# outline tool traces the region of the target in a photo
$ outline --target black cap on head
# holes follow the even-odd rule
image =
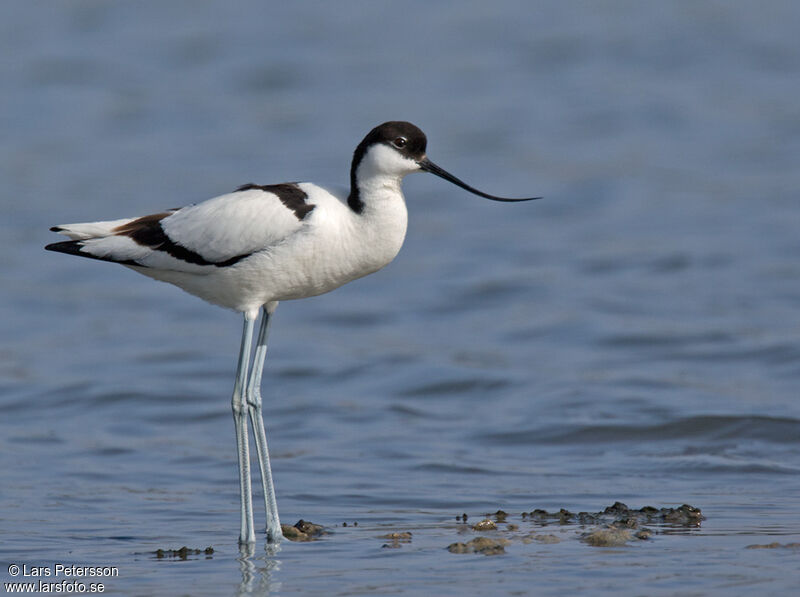
[[[372,129],[361,142],[356,149],[354,155],[354,164],[358,163],[368,147],[377,143],[383,143],[390,146],[404,155],[417,161],[424,157],[427,143],[427,138],[423,131],[411,123],[403,121],[388,121]]]
[[[427,143],[427,139],[423,131],[413,124],[403,121],[389,121],[377,126],[370,131],[359,144],[354,152],[350,173],[351,191],[347,202],[356,213],[360,213],[363,208],[363,203],[360,199],[356,182],[356,170],[368,148],[376,144],[381,143],[388,145],[405,156],[416,161],[424,160]]]

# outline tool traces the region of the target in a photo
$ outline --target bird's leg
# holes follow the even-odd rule
[[[253,427],[255,443],[260,467],[262,486],[265,504],[266,520],[266,534],[267,542],[272,543],[278,542],[283,538],[278,514],[276,498],[272,476],[266,436],[262,412],[262,400],[260,388],[264,362],[267,349],[267,341],[271,319],[271,311],[264,306],[254,357],[253,369],[251,373],[247,395],[247,400],[250,417]]]
[[[243,331],[232,401],[232,409],[235,426],[238,458],[241,506],[241,522],[239,544],[255,543],[255,538],[252,505],[248,431],[247,422],[247,408],[245,394],[253,333],[255,321],[255,317],[245,313]]]

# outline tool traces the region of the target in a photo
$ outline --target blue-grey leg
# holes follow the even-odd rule
[[[254,434],[255,443],[260,467],[262,486],[265,504],[266,520],[266,542],[277,543],[283,538],[278,514],[275,490],[272,478],[268,447],[262,413],[261,380],[267,349],[267,342],[271,320],[271,315],[277,305],[273,304],[270,308],[264,306],[255,352],[252,372],[250,378],[247,394],[247,401]]]
[[[235,426],[238,458],[241,506],[241,520],[239,544],[255,543],[255,538],[252,505],[248,430],[247,423],[248,409],[245,395],[255,318],[245,313],[243,331],[232,401],[232,409]]]

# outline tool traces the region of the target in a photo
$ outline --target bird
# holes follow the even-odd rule
[[[250,183],[206,201],[145,216],[55,226],[50,229],[71,239],[46,245],[46,250],[120,264],[148,277],[174,285],[210,303],[242,313],[243,327],[231,402],[237,446],[240,502],[240,545],[255,544],[250,466],[248,416],[252,427],[265,505],[267,544],[277,544],[283,538],[272,476],[262,409],[261,383],[270,325],[279,302],[320,295],[383,268],[396,257],[405,239],[408,216],[401,185],[404,176],[418,171],[431,173],[485,199],[504,202],[530,201],[541,197],[510,198],[491,195],[471,187],[427,158],[427,137],[420,128],[406,121],[388,121],[373,128],[356,147],[351,161],[349,193],[328,189],[306,181],[263,185]],[[253,350],[255,326],[260,313],[261,319]]]

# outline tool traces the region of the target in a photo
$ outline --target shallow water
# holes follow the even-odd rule
[[[800,72],[796,3],[684,3],[680,4],[461,2],[458,9],[412,1],[400,15],[382,3],[219,7],[209,3],[6,2],[1,9],[3,139],[0,166],[2,288],[0,294],[0,559],[5,583],[9,564],[49,567],[57,563],[118,566],[106,592],[124,595],[177,594],[483,594],[789,594],[798,584],[797,548],[750,549],[746,546],[800,542],[800,323],[800,169]],[[479,200],[433,177],[412,176],[405,183],[411,222],[405,248],[388,269],[325,296],[279,306],[265,376],[266,417],[282,520],[314,520],[332,532],[313,543],[284,543],[276,554],[259,545],[249,558],[237,550],[238,490],[229,400],[240,330],[240,318],[118,267],[43,252],[51,224],[143,214],[204,199],[244,184],[306,179],[345,184],[352,149],[371,126],[402,117],[428,132],[430,158],[483,190],[500,194],[544,194],[543,202],[507,206]],[[533,509],[598,511],[618,500],[632,507],[697,505],[707,518],[698,526],[653,525],[654,537],[612,549],[588,546],[577,524],[539,526],[520,515]],[[481,535],[455,519],[464,512],[472,523],[501,508],[519,529],[487,532],[511,540],[503,555],[453,554],[446,547]],[[187,560],[155,559],[154,550],[186,546],[216,551]],[[383,534],[411,530],[412,541],[391,549]],[[522,542],[531,531],[559,536],[560,543]]]

